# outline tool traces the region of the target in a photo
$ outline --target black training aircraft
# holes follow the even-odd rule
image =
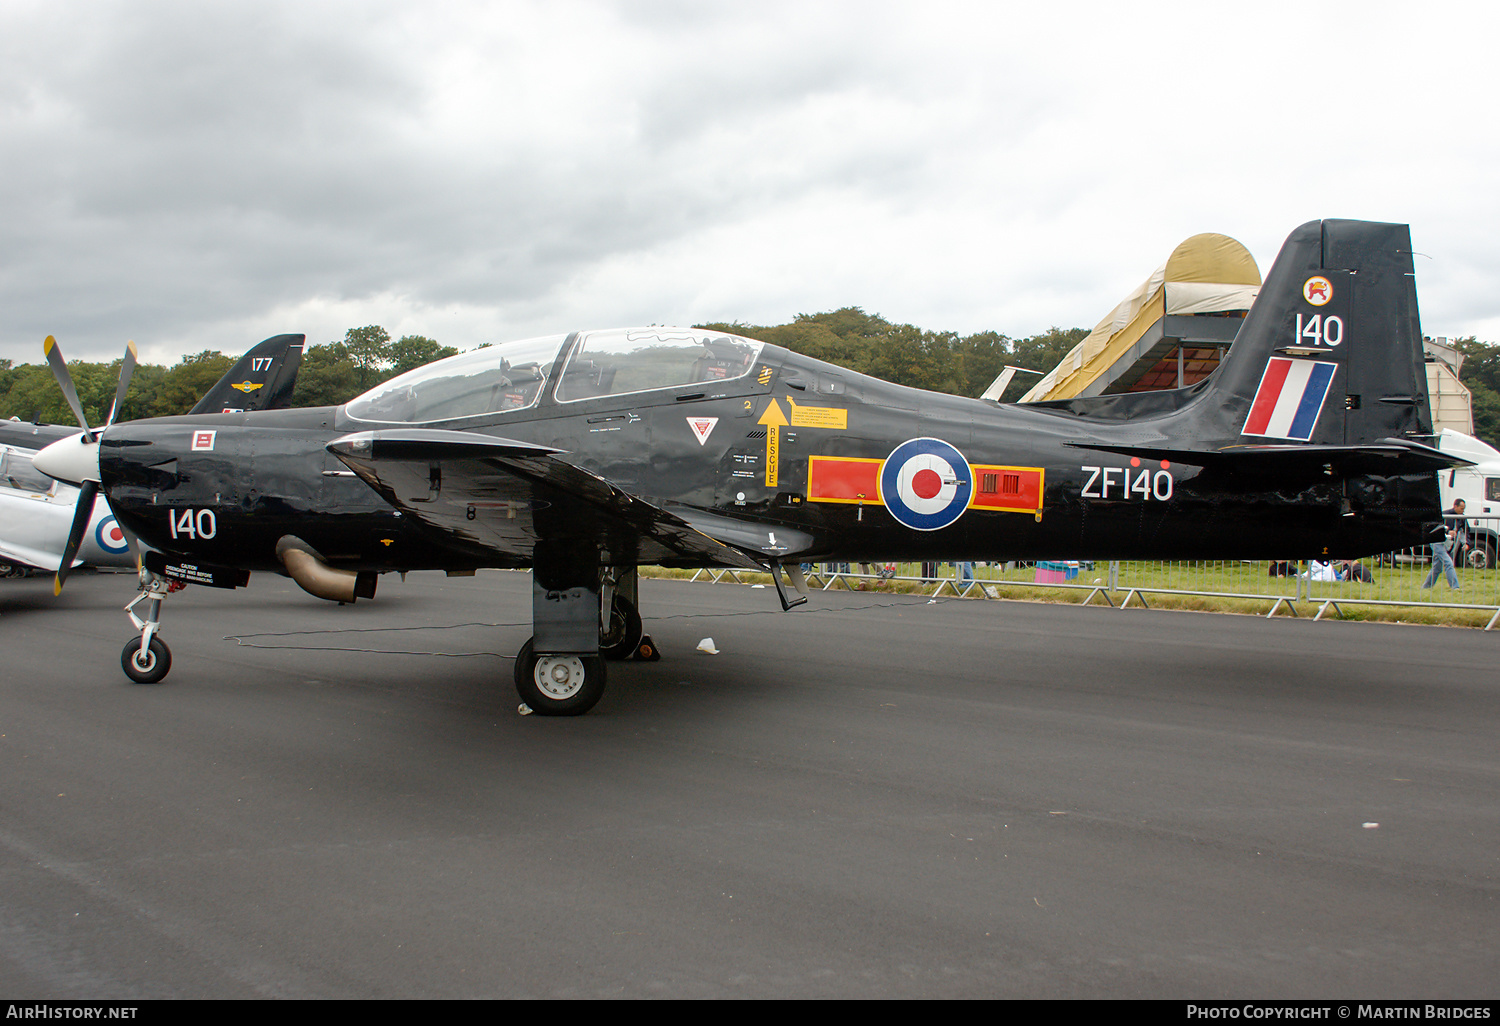
[[[1441,531],[1436,469],[1457,462],[1434,448],[1407,226],[1331,219],[1302,225],[1287,240],[1226,358],[1212,377],[1186,389],[1016,406],[893,385],[747,338],[696,329],[578,331],[471,351],[396,377],[344,406],[115,423],[104,431],[95,466],[70,471],[99,480],[120,522],[155,549],[143,587],[154,612],[121,657],[133,680],[160,680],[171,659],[156,630],[165,579],[232,587],[260,569],[287,573],[312,593],[347,601],[373,595],[377,574],[422,569],[533,568],[533,635],[516,656],[515,678],[522,700],[539,714],[583,714],[604,690],[604,658],[631,655],[642,639],[635,571],[641,565],[770,569],[785,608],[781,569],[804,591],[796,566],[806,560],[1113,558],[1176,559],[1362,555],[1427,542]],[[68,474],[64,441],[47,471]]]

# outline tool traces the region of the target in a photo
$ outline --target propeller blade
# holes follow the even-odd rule
[[[53,336],[49,335],[44,341],[44,353],[58,383],[79,424],[90,442],[94,439],[94,435],[86,419],[65,361]]]
[[[137,352],[135,344],[132,340],[127,342],[127,350],[122,362],[115,398],[105,427],[113,424],[123,405],[125,397],[137,360]]]
[[[84,481],[81,486],[73,520],[55,579],[54,596],[59,594],[71,569],[92,515],[95,499],[99,489],[98,483],[91,481]]]

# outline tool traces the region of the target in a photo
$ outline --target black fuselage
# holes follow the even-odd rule
[[[1197,403],[1226,403],[1203,386],[1147,402],[1129,420],[1102,420],[1053,409],[998,404],[901,387],[767,345],[753,373],[731,380],[559,404],[549,389],[528,409],[443,425],[563,450],[559,457],[670,513],[708,512],[725,521],[785,529],[801,546],[787,558],[850,560],[989,559],[1156,559],[1353,557],[1425,541],[1439,506],[1434,474],[1376,475],[1263,473],[1114,454],[1085,446],[1172,439]],[[378,571],[531,565],[529,553],[479,553],[399,512],[325,448],[335,438],[381,425],[352,420],[343,407],[172,418],[115,425],[104,436],[99,467],[115,515],[146,544],[175,557],[254,570],[281,568],[274,551],[279,538],[295,534],[339,568]],[[962,455],[970,487],[933,516],[922,513],[958,486],[917,469],[904,484],[881,473],[903,442],[937,439]]]

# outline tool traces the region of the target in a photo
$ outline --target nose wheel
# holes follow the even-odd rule
[[[167,645],[157,637],[153,637],[143,646],[141,640],[133,639],[126,643],[121,656],[122,667],[127,676],[136,684],[152,684],[160,682],[169,672],[171,664],[171,653]]]
[[[158,635],[160,627],[161,605],[167,594],[184,586],[143,569],[140,593],[123,608],[141,635],[126,643],[121,655],[122,669],[135,684],[154,684],[163,680],[171,668],[171,651]],[[135,607],[142,602],[146,602],[146,615],[144,619],[136,615]]]
[[[515,658],[515,682],[520,699],[536,714],[551,716],[574,716],[584,714],[599,701],[604,691],[606,674],[604,660],[596,655],[552,654],[536,654],[533,649],[533,639],[527,641]]]

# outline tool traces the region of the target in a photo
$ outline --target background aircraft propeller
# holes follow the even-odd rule
[[[70,530],[55,579],[54,594],[59,594],[75,559],[91,517],[100,486],[98,461],[98,434],[90,428],[63,356],[53,336],[49,335],[44,342],[44,353],[64,396],[83,430],[82,435],[55,443],[39,454],[32,466],[52,477],[77,485],[80,489]],[[113,424],[121,409],[137,360],[136,345],[129,340],[122,364],[114,400],[104,428]],[[139,564],[139,551],[135,538],[120,525],[132,553]]]

